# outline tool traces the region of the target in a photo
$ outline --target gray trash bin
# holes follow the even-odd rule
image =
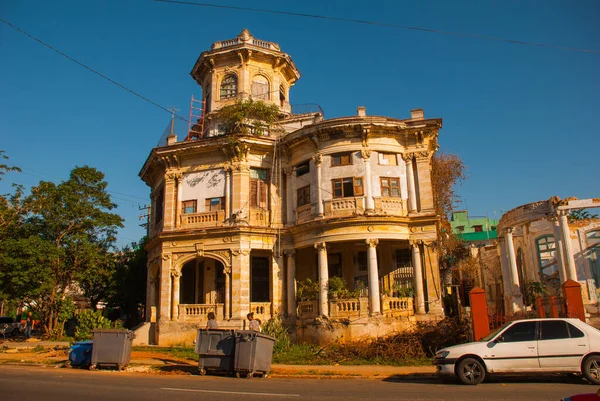
[[[265,378],[271,367],[273,348],[276,339],[256,331],[248,330],[237,330],[235,340],[235,357],[234,370],[238,378],[244,375],[249,378],[253,377],[256,373]]]
[[[210,330],[200,329],[197,334],[195,351],[199,356],[199,374],[204,375],[207,371],[224,373],[229,374],[233,373],[233,361],[235,346],[235,331],[230,329],[212,329]]]
[[[94,370],[97,366],[115,365],[118,370],[124,369],[130,362],[132,343],[134,336],[133,331],[120,329],[96,329],[92,331],[94,335],[90,370]]]

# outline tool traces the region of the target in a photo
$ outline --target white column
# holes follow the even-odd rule
[[[566,279],[577,281],[577,274],[576,267],[571,245],[570,231],[567,216],[567,212],[561,210],[560,215],[560,224],[562,236],[563,252],[564,259],[566,263]]]
[[[509,306],[512,292],[511,289],[509,265],[506,249],[506,239],[502,237],[499,239],[500,255],[501,269],[502,273],[503,295],[503,302],[505,309],[505,313],[510,310]]]
[[[326,244],[325,242],[321,242],[314,245],[317,250],[318,254],[318,267],[319,275],[318,279],[319,287],[319,315],[325,316],[329,316],[328,299],[328,266]]]
[[[381,310],[380,306],[379,281],[377,257],[377,252],[376,247],[378,243],[378,239],[367,239],[366,242],[368,249],[368,279],[369,301],[370,314],[373,315],[380,314]]]
[[[364,149],[361,152],[364,164],[365,177],[364,182],[365,180],[365,195],[366,199],[365,206],[366,211],[374,211],[374,201],[372,192],[371,171],[371,166],[370,161],[371,151]]]
[[[295,319],[296,317],[296,310],[295,287],[296,282],[295,279],[296,272],[295,259],[295,250],[293,249],[284,250],[287,260],[287,313],[290,318]]]
[[[421,257],[419,243],[415,241],[411,241],[412,249],[412,259],[414,270],[414,286],[416,309],[416,313],[423,314],[425,313],[425,299],[424,294],[423,275]]]
[[[417,210],[416,188],[415,183],[415,178],[413,166],[413,153],[408,153],[402,155],[403,160],[405,161],[406,169],[407,182],[408,192],[408,206],[409,212],[416,212]]]
[[[313,159],[315,163],[316,169],[317,185],[316,183],[317,201],[317,214],[320,218],[324,216],[323,202],[322,193],[322,181],[321,183],[322,175],[322,154],[316,154]]]
[[[180,292],[180,282],[181,272],[177,271],[171,271],[172,283],[172,287],[171,314],[171,320],[178,320],[178,311]]]
[[[519,282],[519,277],[513,239],[512,229],[510,226],[506,231],[505,237],[507,249],[509,272],[510,294],[512,301],[512,312],[520,311],[523,307],[522,293],[521,292]]]
[[[230,310],[231,312],[230,281],[231,269],[230,267],[226,267],[224,269],[225,279],[225,283],[224,306],[224,318],[225,320],[229,320],[231,315]]]
[[[559,271],[560,282],[561,286],[567,279],[567,271],[564,259],[563,250],[562,232],[561,229],[558,216],[551,217],[553,228],[555,243],[555,253]]]

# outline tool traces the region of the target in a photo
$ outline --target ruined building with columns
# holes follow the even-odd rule
[[[560,296],[562,285],[568,280],[576,281],[581,286],[583,302],[588,312],[598,314],[598,299],[597,290],[600,286],[600,218],[589,218],[569,221],[569,214],[573,211],[600,207],[600,199],[596,198],[580,200],[576,198],[561,199],[556,196],[549,199],[520,206],[509,211],[502,216],[497,227],[499,239],[498,247],[502,269],[503,297],[505,312],[509,314],[522,311],[527,306],[527,284],[538,283],[543,286],[543,296]]]
[[[197,328],[205,326],[208,312],[214,312],[220,328],[247,328],[246,314],[250,312],[264,323],[278,317],[291,326],[298,339],[316,342],[382,335],[410,327],[415,321],[443,317],[438,261],[435,246],[437,217],[434,210],[431,177],[431,158],[437,149],[441,118],[425,118],[422,109],[412,110],[408,119],[368,115],[364,107],[359,107],[355,116],[325,119],[319,107],[296,109],[290,105],[290,89],[301,76],[292,59],[275,43],[257,39],[245,30],[236,38],[214,43],[210,50],[201,53],[190,74],[202,89],[202,115],[185,139],[170,135],[163,146],[152,149],[139,175],[150,188],[152,203],[148,231],[147,320],[141,342],[166,345],[192,341]],[[214,115],[217,110],[247,98],[278,106],[279,122],[263,130],[250,129],[244,134],[229,135]],[[346,283],[346,296],[331,292],[328,283],[332,277],[339,277]],[[305,291],[315,282],[315,294]]]

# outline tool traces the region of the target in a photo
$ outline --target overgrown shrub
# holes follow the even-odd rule
[[[276,339],[274,346],[274,352],[279,353],[285,351],[291,347],[291,341],[289,335],[288,330],[283,324],[283,322],[278,318],[268,320],[262,329],[264,333]]]
[[[113,322],[102,315],[101,311],[84,310],[77,315],[77,324],[74,337],[76,341],[87,340],[93,338],[93,329],[118,328],[122,328],[122,323],[119,321]]]

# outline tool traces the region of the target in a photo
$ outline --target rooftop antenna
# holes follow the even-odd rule
[[[170,136],[174,136],[175,135],[174,128],[175,113],[178,111],[180,111],[181,110],[173,106],[169,106],[171,107],[167,110],[171,111],[172,114],[170,132]]]

